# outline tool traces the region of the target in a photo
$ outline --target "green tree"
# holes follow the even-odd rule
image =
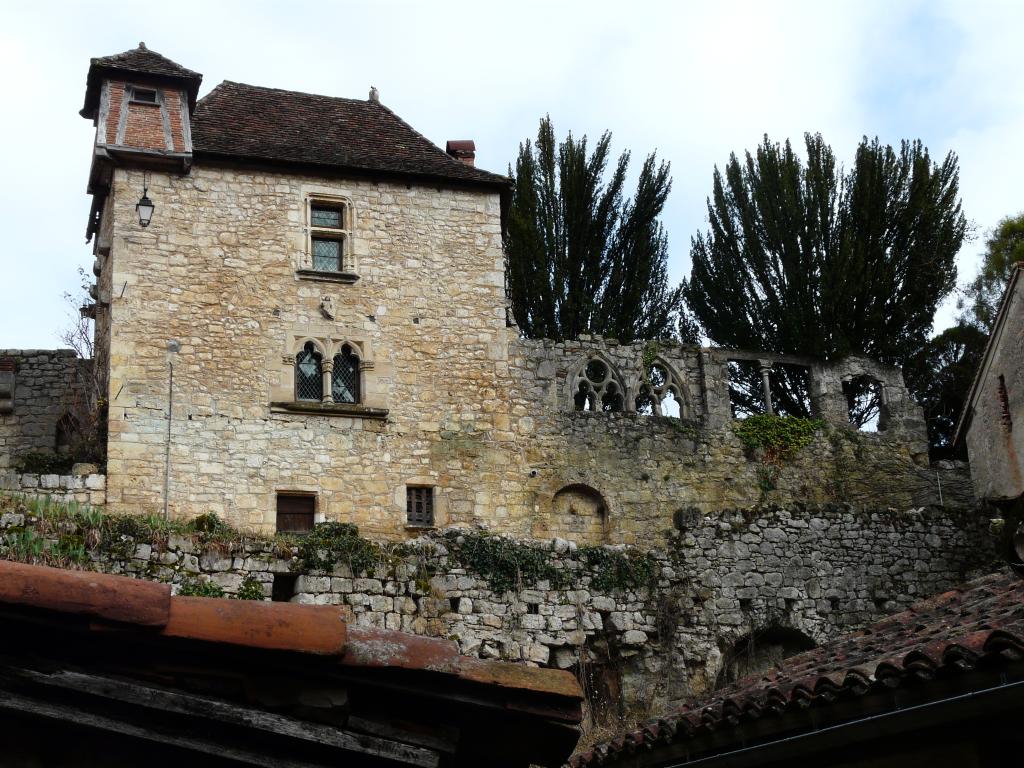
[[[708,336],[719,345],[837,359],[856,352],[891,364],[903,364],[926,344],[937,305],[955,286],[955,258],[967,229],[958,198],[958,162],[952,152],[935,164],[920,142],[903,142],[898,150],[865,137],[858,146],[852,169],[845,171],[821,136],[806,134],[806,161],[801,160],[788,141],[781,145],[766,138],[753,154],[747,152],[743,161],[732,155],[723,172],[715,168],[712,197],[708,200],[709,230],[692,238],[692,276],[684,285],[685,302]],[[808,403],[792,378],[775,384],[788,413],[800,414]]]
[[[964,294],[958,302],[959,309],[964,310],[961,321],[977,326],[986,333],[990,332],[1015,263],[1024,261],[1024,212],[1017,215],[1002,219],[986,240],[986,247],[978,274],[964,290]]]
[[[922,349],[908,360],[904,368],[904,375],[908,385],[923,409],[927,427],[931,458],[936,459],[952,458],[954,454],[952,442],[957,422],[964,406],[974,373],[984,351],[987,334],[976,326],[961,322],[947,329],[926,343]]]
[[[623,197],[631,154],[623,152],[608,175],[611,135],[605,132],[588,154],[588,138],[575,139],[571,133],[559,143],[549,116],[541,120],[535,145],[528,140],[520,146],[514,172],[510,169],[514,184],[505,245],[508,263],[508,285],[513,314],[522,333],[533,338],[571,339],[587,333],[601,334],[624,341],[675,336],[682,288],[670,288],[667,274],[667,238],[659,218],[672,185],[667,162],[658,163],[653,152],[644,160],[633,197]]]

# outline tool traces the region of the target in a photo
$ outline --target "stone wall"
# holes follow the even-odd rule
[[[524,460],[517,479],[503,484],[498,495],[506,508],[529,510],[524,519],[518,515],[503,525],[519,534],[541,538],[580,531],[582,542],[641,544],[669,527],[679,508],[696,507],[706,512],[767,502],[779,504],[841,502],[898,507],[972,504],[973,498],[965,464],[948,462],[929,466],[924,425],[919,407],[911,400],[898,369],[854,357],[832,365],[790,356],[663,344],[623,344],[596,338],[560,343],[519,339],[511,343],[510,362],[514,378],[510,408],[519,449],[512,459]],[[746,448],[738,436],[730,408],[727,362],[736,358],[761,360],[763,364],[804,364],[810,371],[811,408],[822,422],[811,444],[781,461]],[[882,384],[885,430],[861,431],[849,423],[842,383],[863,375]],[[575,410],[580,375],[591,361],[601,361],[624,399],[622,411]],[[638,413],[635,402],[650,384],[644,370],[658,364],[682,402],[678,417]],[[562,500],[568,490],[574,504]]]
[[[19,454],[30,452],[53,452],[57,449],[58,435],[58,423],[65,414],[76,414],[84,405],[84,392],[91,369],[90,362],[80,360],[71,349],[49,350],[24,350],[0,349],[0,470],[12,467]]]
[[[1024,265],[1018,264],[1009,283],[1006,295],[989,342],[968,407],[965,439],[972,466],[972,473],[978,497],[1003,503],[1024,499]]]
[[[707,513],[691,508],[678,513],[672,531],[653,540],[654,581],[648,586],[616,581],[601,589],[594,585],[614,564],[585,556],[596,551],[614,557],[624,551],[620,546],[583,550],[564,540],[529,545],[542,548],[547,562],[567,578],[562,586],[542,580],[499,593],[455,551],[460,538],[479,536],[477,532],[434,534],[412,541],[408,549],[372,573],[354,573],[342,562],[329,571],[299,574],[290,599],[299,602],[340,605],[353,623],[455,639],[465,654],[574,669],[623,694],[623,701],[661,708],[671,701],[707,690],[748,640],[779,629],[818,645],[968,578],[974,569],[991,567],[992,549],[985,516],[978,509],[863,509],[845,505],[798,505]],[[280,542],[250,539],[204,546],[198,538],[173,533],[158,541],[116,535],[92,554],[93,568],[176,583],[210,580],[233,594],[247,577],[258,580],[269,598],[274,580],[300,567],[295,550]],[[9,503],[0,523],[7,532],[37,525],[21,505]],[[0,534],[0,549],[10,546]]]
[[[100,508],[104,507],[106,500],[106,476],[95,471],[95,465],[81,465],[85,469],[71,474],[46,474],[18,473],[13,470],[0,470],[0,490],[30,497],[44,498],[63,503],[74,502]]]
[[[97,356],[109,362],[108,506],[113,512],[162,513],[165,482],[172,516],[186,518],[210,511],[242,528],[273,532],[278,494],[314,494],[317,519],[352,522],[374,538],[397,540],[420,535],[406,517],[406,488],[432,487],[435,527],[476,526],[524,537],[564,537],[583,543],[641,543],[667,529],[680,506],[710,511],[762,503],[853,501],[893,507],[971,501],[964,467],[929,468],[921,412],[910,400],[898,370],[855,358],[828,365],[797,357],[659,344],[624,345],[598,338],[562,343],[522,340],[506,325],[499,199],[494,192],[210,167],[197,162],[189,175],[152,173],[149,189],[159,211],[148,228],[139,228],[134,208],[143,176],[118,168],[102,212],[97,249]],[[728,363],[734,359],[752,360],[770,380],[781,365],[806,365],[811,406],[824,421],[812,445],[782,462],[746,449],[736,435],[728,395]],[[295,356],[308,342],[323,354],[325,365],[345,344],[359,351],[362,401],[354,406],[295,401]],[[351,276],[327,275],[310,270],[308,201],[333,200],[347,207]],[[847,424],[843,383],[864,375],[879,386],[884,405],[883,432],[858,432]],[[575,410],[587,363],[602,360],[609,374],[590,399],[612,398],[615,412]],[[669,390],[680,404],[679,418],[657,415]],[[652,363],[666,374],[663,383],[650,380]]]

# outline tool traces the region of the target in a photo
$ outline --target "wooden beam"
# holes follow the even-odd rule
[[[435,768],[440,761],[436,751],[371,735],[355,733],[330,726],[312,723],[199,695],[182,693],[128,682],[122,680],[63,670],[48,674],[26,669],[9,668],[8,672],[37,684],[75,691],[148,708],[218,721],[352,752],[371,755],[396,762],[428,768]]]
[[[115,719],[67,705],[57,705],[0,689],[0,708],[60,721],[154,742],[171,745],[266,768],[328,768],[326,764],[292,760],[275,756],[268,756],[205,739],[181,735],[163,733],[119,719]]]

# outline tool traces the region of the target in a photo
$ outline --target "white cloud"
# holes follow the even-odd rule
[[[1016,38],[1024,23],[1024,9],[1016,4],[893,2],[842,3],[512,2],[178,3],[179,24],[151,24],[155,8],[142,12],[132,3],[52,4],[6,10],[0,41],[6,114],[17,118],[0,121],[0,139],[8,150],[0,202],[6,236],[0,297],[0,346],[54,346],[65,314],[60,295],[76,284],[75,267],[91,265],[90,249],[81,243],[89,204],[84,192],[93,128],[78,116],[89,58],[132,48],[143,38],[151,48],[205,75],[204,92],[223,79],[358,98],[376,84],[385,102],[433,141],[474,138],[480,166],[502,172],[546,112],[559,130],[594,136],[612,129],[615,150],[632,149],[635,167],[651,149],[672,163],[675,183],[667,214],[674,279],[688,271],[689,238],[704,222],[712,167],[757,144],[763,134],[798,142],[805,131],[821,131],[841,158],[849,159],[861,134],[880,135],[886,142],[921,136],[938,156],[951,149],[960,154],[965,211],[984,229],[1024,206],[1016,181],[1023,176],[1024,66]],[[978,248],[971,245],[961,259],[967,272]]]

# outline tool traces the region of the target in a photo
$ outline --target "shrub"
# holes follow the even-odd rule
[[[74,462],[73,457],[58,455],[53,453],[33,451],[24,453],[17,456],[14,462],[14,468],[19,474],[64,474],[69,473]]]
[[[205,581],[189,580],[182,583],[178,592],[179,596],[193,596],[217,598],[224,597],[224,590],[217,584],[211,581]]]
[[[261,582],[250,576],[243,580],[238,589],[236,596],[238,600],[253,600],[262,601],[265,596],[264,590]]]

